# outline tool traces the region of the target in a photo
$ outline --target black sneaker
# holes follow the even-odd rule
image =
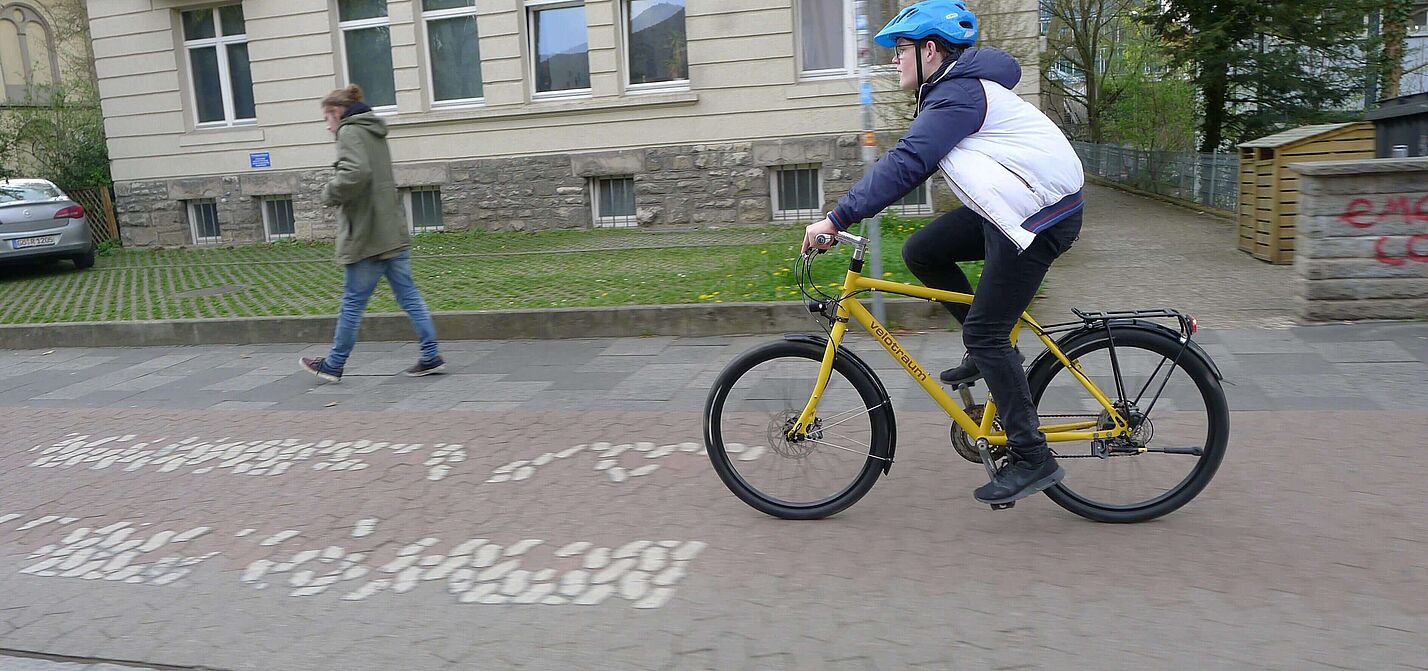
[[[321,358],[304,357],[300,359],[300,364],[303,369],[313,374],[324,381],[336,383],[340,381],[343,374],[342,369],[334,369],[326,365],[325,360]]]
[[[420,361],[413,366],[405,370],[404,374],[411,377],[417,377],[435,374],[441,374],[445,372],[446,366],[444,359],[439,356],[429,361]]]
[[[967,384],[980,380],[983,376],[975,362],[971,357],[970,353],[966,353],[960,364],[953,368],[942,371],[939,376],[940,380],[945,384],[956,386]],[[1026,357],[1017,349],[1019,363],[1024,363]]]
[[[999,469],[989,483],[976,489],[974,495],[977,500],[983,503],[999,505],[1010,503],[1037,493],[1060,482],[1065,476],[1064,469],[1059,466],[1054,458],[1049,457],[1039,463],[1013,459],[1011,463]]]

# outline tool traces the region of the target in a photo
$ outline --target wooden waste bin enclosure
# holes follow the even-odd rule
[[[1293,262],[1298,195],[1298,176],[1287,167],[1292,163],[1373,158],[1375,154],[1375,129],[1371,122],[1313,125],[1293,129],[1241,144],[1238,217],[1238,248],[1262,260],[1277,264],[1287,264]]]

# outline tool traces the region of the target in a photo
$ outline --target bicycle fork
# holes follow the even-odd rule
[[[785,437],[791,441],[796,442],[804,438],[815,421],[817,406],[829,383],[837,353],[847,329],[848,313],[847,307],[840,304],[834,320],[817,379],[808,403],[792,426],[788,427]]]

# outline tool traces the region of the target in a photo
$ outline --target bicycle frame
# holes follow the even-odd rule
[[[815,387],[808,403],[789,433],[790,437],[805,435],[815,416],[817,405],[829,382],[835,358],[851,319],[872,335],[937,404],[974,440],[985,439],[989,445],[1005,446],[1007,439],[1004,431],[994,430],[992,424],[996,414],[993,401],[989,396],[980,424],[973,420],[897,340],[857,299],[857,292],[874,291],[944,302],[971,304],[972,295],[865,277],[861,274],[861,256],[855,256],[842,287],[827,346]],[[1009,337],[1014,346],[1023,323],[1030,326],[1044,345],[1074,376],[1105,410],[1115,428],[1097,430],[1098,420],[1046,425],[1040,427],[1048,442],[1066,442],[1100,440],[1127,435],[1130,426],[1111,400],[1065,356],[1054,341],[1028,313],[1024,312]]]

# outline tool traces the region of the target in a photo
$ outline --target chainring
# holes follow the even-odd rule
[[[958,424],[954,422],[951,428],[951,443],[958,454],[968,461],[979,464],[983,463],[981,455],[976,445],[976,441]],[[981,423],[985,408],[984,404],[971,405],[963,409],[974,423]],[[1005,447],[993,445],[988,449],[994,461],[1000,461],[1005,455]],[[1000,421],[993,420],[993,430],[1001,430]]]

